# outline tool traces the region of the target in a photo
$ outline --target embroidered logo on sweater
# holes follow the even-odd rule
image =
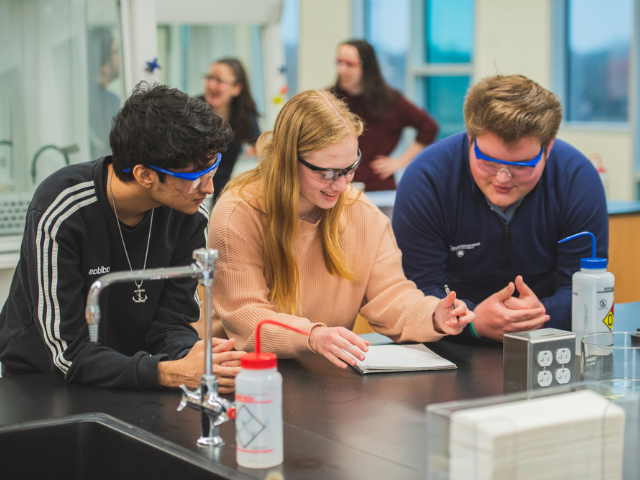
[[[94,269],[90,269],[88,273],[90,275],[96,275],[105,274],[110,272],[110,267],[101,266],[99,267]]]
[[[479,241],[478,243],[468,244],[464,244],[455,246],[451,245],[449,247],[451,251],[456,253],[456,255],[460,258],[464,256],[465,252],[465,250],[471,250],[478,246],[482,245]]]

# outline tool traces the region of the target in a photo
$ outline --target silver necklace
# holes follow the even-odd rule
[[[299,214],[299,219],[306,221],[307,221],[307,218],[309,218],[316,213],[317,207],[316,207],[308,213],[303,215],[301,214]]]
[[[121,228],[116,207],[111,185],[113,174],[113,169],[109,178],[109,188],[117,224],[122,243],[129,266],[131,271],[133,271],[132,265],[127,251]],[[132,297],[132,300],[137,303],[145,303],[148,298],[146,295],[142,296],[146,289],[142,289],[143,279],[140,282],[133,280],[137,288],[134,292],[137,296]],[[152,209],[148,238],[144,261],[143,270],[146,270],[147,257],[149,250],[150,238],[152,229],[153,219],[155,209]]]

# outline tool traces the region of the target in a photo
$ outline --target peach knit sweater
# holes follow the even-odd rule
[[[426,342],[439,340],[443,336],[433,330],[432,314],[439,299],[424,294],[405,277],[401,265],[401,253],[398,248],[388,218],[364,195],[344,208],[340,226],[342,247],[357,278],[355,283],[329,273],[324,263],[319,225],[299,220],[296,245],[301,297],[297,316],[281,313],[277,306],[268,301],[268,287],[265,279],[261,247],[262,237],[261,215],[233,190],[221,196],[212,212],[209,227],[209,247],[219,251],[214,282],[213,308],[214,335],[235,338],[237,350],[253,351],[255,347],[255,329],[258,322],[264,319],[275,319],[309,332],[314,324],[323,324],[330,327],[341,326],[352,330],[358,312],[367,318],[374,330],[399,342],[406,341]],[[275,353],[281,358],[294,357],[312,352],[308,344],[308,337],[274,326],[266,325],[261,328],[262,350]],[[249,185],[242,194],[250,201],[255,200],[256,188]],[[355,198],[355,191],[349,187],[348,195]]]

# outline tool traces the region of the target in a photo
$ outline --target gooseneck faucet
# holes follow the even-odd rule
[[[218,446],[225,443],[219,434],[219,425],[230,419],[235,419],[235,408],[232,403],[218,395],[218,388],[217,377],[213,374],[212,355],[212,295],[215,264],[218,255],[216,250],[204,249],[198,249],[193,252],[194,263],[187,266],[116,272],[102,276],[92,284],[88,296],[85,314],[88,325],[91,342],[97,342],[100,317],[99,296],[103,289],[112,284],[138,280],[156,280],[189,277],[197,278],[200,285],[204,286],[205,300],[205,353],[205,374],[201,377],[199,387],[193,391],[189,390],[185,385],[181,385],[183,392],[182,399],[178,407],[179,412],[186,406],[201,411],[202,436],[197,440],[198,445],[205,446]]]

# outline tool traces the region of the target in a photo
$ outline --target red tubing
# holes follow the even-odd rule
[[[296,332],[304,335],[308,335],[308,333],[303,331],[299,329],[277,321],[268,319],[266,319],[259,322],[256,329],[256,353],[261,353],[260,329],[263,324],[271,324],[279,326]]]

